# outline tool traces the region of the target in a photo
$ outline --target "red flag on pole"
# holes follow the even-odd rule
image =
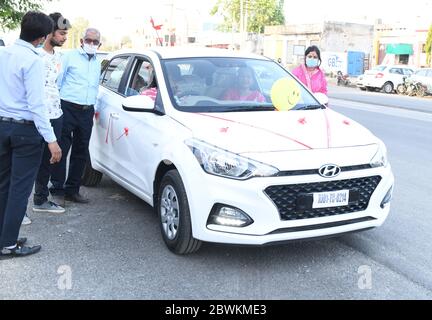
[[[156,30],[161,30],[161,27],[164,25],[160,24],[162,25],[155,25],[153,18],[151,17],[150,21],[152,25],[152,27]]]

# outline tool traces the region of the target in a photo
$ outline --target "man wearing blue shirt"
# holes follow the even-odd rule
[[[88,156],[88,148],[93,124],[94,108],[98,92],[100,72],[100,63],[97,59],[96,54],[97,50],[100,46],[100,33],[97,29],[89,28],[85,32],[81,40],[81,47],[64,54],[62,60],[62,70],[58,79],[58,84],[60,89],[61,105],[63,113],[63,126],[60,145],[64,153],[67,154],[72,145],[68,175],[66,179],[66,158],[52,168],[51,180],[52,184],[50,191],[55,202],[64,207],[64,200],[80,203],[90,202],[80,194],[81,179]]]
[[[51,164],[60,161],[62,153],[46,113],[44,102],[44,67],[42,59],[38,55],[36,49],[52,31],[53,27],[52,19],[40,12],[29,12],[22,18],[20,38],[14,45],[0,50],[0,87],[2,91],[0,98],[0,251],[0,258],[25,256],[39,252],[41,246],[28,247],[24,245],[26,238],[18,239],[21,223],[26,211],[27,205],[41,160],[44,139],[48,144],[48,148],[51,153]]]

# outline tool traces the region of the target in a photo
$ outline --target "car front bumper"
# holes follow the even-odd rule
[[[254,178],[246,181],[239,181],[213,176],[202,172],[189,173],[185,185],[188,195],[194,237],[203,241],[228,244],[255,245],[262,245],[271,243],[330,236],[350,232],[377,227],[383,224],[389,213],[390,205],[380,206],[387,193],[393,187],[394,179],[390,166],[386,168],[380,168],[361,170],[343,173],[336,178],[330,179],[322,178],[318,175],[311,175],[284,177]],[[275,186],[285,186],[303,184],[310,184],[317,185],[331,181],[354,180],[378,175],[381,179],[370,197],[367,207],[363,210],[340,214],[300,219],[290,216],[290,220],[284,220],[278,207],[266,192],[267,188]],[[240,209],[255,221],[247,227],[231,227],[213,224],[208,224],[209,214],[216,203]]]

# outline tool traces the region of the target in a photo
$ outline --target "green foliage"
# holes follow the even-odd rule
[[[254,33],[263,33],[265,26],[284,24],[285,20],[283,12],[284,0],[243,0],[244,11],[247,12],[247,31]],[[240,31],[240,0],[218,0],[210,12],[211,15],[221,15],[224,20],[220,27],[220,31]]]
[[[12,30],[18,27],[24,14],[28,11],[33,10],[41,10],[43,2],[52,1],[50,0],[0,0],[0,28],[3,30]]]
[[[426,58],[426,63],[430,66],[432,66],[432,24],[429,29],[427,37],[425,46]]]

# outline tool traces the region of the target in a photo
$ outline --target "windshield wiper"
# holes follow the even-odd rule
[[[256,106],[237,106],[221,108],[222,110],[220,111],[225,112],[239,112],[258,111],[274,111],[275,109],[275,107],[270,105],[260,105]]]
[[[321,109],[325,109],[326,107],[322,105],[306,105],[308,106],[304,106],[296,109],[297,110],[312,110]]]

